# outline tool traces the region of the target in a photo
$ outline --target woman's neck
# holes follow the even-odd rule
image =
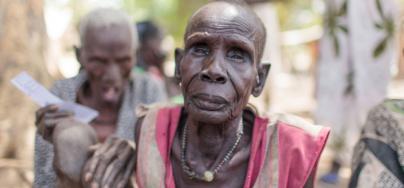
[[[187,120],[186,123],[188,127],[188,132],[182,134],[188,134],[190,151],[197,150],[204,159],[214,163],[216,159],[222,152],[226,152],[234,143],[239,125],[241,119],[241,114],[240,116],[230,121],[226,122],[222,124],[216,124],[216,125],[195,121],[190,116]]]

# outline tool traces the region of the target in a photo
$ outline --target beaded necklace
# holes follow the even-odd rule
[[[217,166],[210,170],[207,170],[201,175],[197,173],[193,170],[191,168],[187,163],[186,160],[186,153],[187,133],[188,127],[186,123],[184,127],[183,131],[181,143],[181,164],[183,171],[187,174],[190,179],[195,179],[207,182],[211,182],[215,179],[215,174],[222,168],[224,164],[230,160],[233,156],[234,151],[238,145],[240,141],[243,134],[243,120],[241,119],[238,126],[235,142],[222,160]]]

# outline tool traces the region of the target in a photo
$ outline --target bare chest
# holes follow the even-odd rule
[[[182,164],[181,159],[181,148],[180,144],[179,139],[175,138],[172,148],[171,160],[172,164],[174,178],[176,187],[183,188],[204,188],[209,187],[226,188],[230,187],[235,188],[243,188],[246,177],[248,168],[249,156],[250,147],[248,146],[243,148],[234,154],[231,160],[222,167],[214,176],[214,180],[211,182],[207,182],[195,179],[190,177],[185,171]],[[202,175],[205,168],[206,171],[207,165],[202,163],[204,161],[196,159],[190,163],[194,163],[191,167],[196,173]]]
[[[115,133],[117,125],[117,115],[110,114],[108,115],[101,115],[91,122],[91,125],[94,129],[97,135],[98,140],[101,142],[103,142],[109,137]]]
[[[120,110],[114,110],[114,108],[102,107],[97,106],[98,102],[94,99],[92,98],[84,97],[83,93],[79,91],[78,95],[77,100],[79,103],[94,109],[96,109],[100,112],[99,116],[94,119],[90,124],[95,131],[96,132],[98,141],[103,142],[110,136],[114,134],[116,130],[118,117],[118,111]]]

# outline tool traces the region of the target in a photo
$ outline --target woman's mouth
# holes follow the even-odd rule
[[[218,111],[223,109],[229,103],[223,97],[205,94],[196,94],[191,97],[191,101],[197,108],[208,111]]]

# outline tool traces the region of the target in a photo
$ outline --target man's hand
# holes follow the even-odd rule
[[[82,173],[85,186],[83,187],[100,188],[112,188],[110,187],[122,188],[126,187],[134,170],[135,160],[135,144],[131,141],[113,137],[110,137],[105,143],[96,145],[91,147],[94,152],[93,156],[88,160],[84,168]]]
[[[69,111],[63,111],[59,110],[57,105],[48,105],[46,106],[41,108],[36,111],[36,116],[35,125],[36,125],[38,129],[38,133],[46,140],[50,141],[52,137],[52,133],[54,129],[55,126],[61,121],[74,115],[74,113]]]

